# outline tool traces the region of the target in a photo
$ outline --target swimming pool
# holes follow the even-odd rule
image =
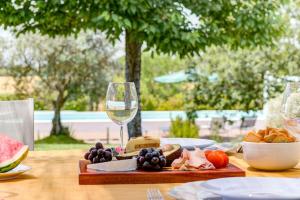
[[[198,119],[209,119],[215,117],[220,117],[224,116],[232,120],[238,120],[242,118],[240,117],[252,116],[256,115],[259,118],[263,116],[262,111],[254,112],[252,111],[248,113],[246,112],[234,110],[214,111],[216,110],[206,110],[204,111],[197,111]],[[67,111],[62,111],[61,114],[62,121],[68,122],[73,121],[81,121],[79,122],[86,121],[111,121],[108,117],[105,112],[89,112]],[[178,117],[185,119],[186,115],[184,111],[142,111],[142,121],[169,121]],[[52,120],[54,112],[50,111],[35,111],[34,115],[35,121],[48,122]]]

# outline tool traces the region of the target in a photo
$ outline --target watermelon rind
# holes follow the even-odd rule
[[[29,149],[26,145],[22,147],[12,158],[1,163],[0,164],[0,173],[8,172],[9,171],[13,169],[19,165],[27,156]]]

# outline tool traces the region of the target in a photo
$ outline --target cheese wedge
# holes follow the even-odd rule
[[[160,147],[160,139],[158,138],[153,137],[149,136],[141,136],[143,137],[132,138],[129,140],[126,146],[126,153],[130,153],[134,152],[139,151],[144,148],[149,148],[151,147],[156,148]]]

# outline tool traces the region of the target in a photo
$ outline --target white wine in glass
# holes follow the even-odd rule
[[[132,82],[125,82],[123,83],[111,83],[109,84],[106,96],[106,112],[108,116],[112,121],[121,126],[120,131],[121,148],[124,149],[123,144],[124,146],[123,139],[123,126],[132,120],[135,116],[137,112],[138,108],[138,99],[136,91],[135,84]]]

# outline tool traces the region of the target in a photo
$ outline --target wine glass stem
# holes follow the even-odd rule
[[[123,125],[121,125],[120,129],[120,133],[121,145],[122,150],[123,148],[123,144],[124,146],[123,141]]]

